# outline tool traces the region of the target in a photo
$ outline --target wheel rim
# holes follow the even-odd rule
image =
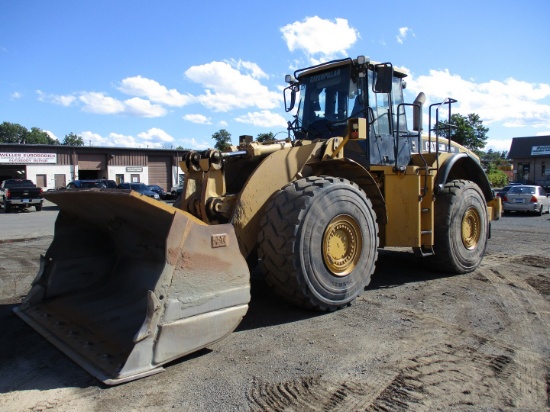
[[[476,248],[479,242],[481,235],[481,218],[476,208],[470,207],[466,212],[462,220],[462,241],[465,247],[470,250]]]
[[[360,257],[362,246],[362,240],[360,226],[354,218],[348,215],[339,215],[332,219],[325,230],[323,237],[323,257],[325,264],[330,272],[336,276],[346,276],[356,267]]]

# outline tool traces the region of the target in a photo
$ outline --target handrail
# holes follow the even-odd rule
[[[439,103],[435,103],[429,106],[429,117],[428,140],[428,152],[431,153],[431,134],[432,130],[435,130],[435,142],[437,169],[439,169],[439,111],[444,105],[448,105],[448,122],[447,124],[449,128],[448,145],[447,144],[448,150],[446,151],[450,152],[451,150],[451,105],[457,102],[457,100],[449,97]],[[435,127],[436,128],[432,129],[432,108],[436,106],[435,115]]]

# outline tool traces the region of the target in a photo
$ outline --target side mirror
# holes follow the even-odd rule
[[[376,93],[389,93],[392,91],[393,79],[393,66],[389,63],[383,63],[375,65],[376,79],[373,90]]]
[[[285,112],[289,112],[294,108],[296,100],[297,89],[297,85],[290,85],[284,89],[284,96]]]
[[[424,92],[420,92],[413,103],[413,130],[418,132],[422,130],[422,113],[423,105],[426,99]]]

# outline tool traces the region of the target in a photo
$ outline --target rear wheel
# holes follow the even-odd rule
[[[435,204],[434,232],[434,256],[430,258],[430,262],[438,269],[454,273],[465,273],[475,270],[481,262],[484,256],[487,244],[489,227],[486,202],[480,189],[474,182],[462,180],[455,180],[446,184],[443,190],[438,193]]]
[[[41,211],[42,209],[42,204],[39,204],[35,205],[36,212],[37,211]]]
[[[7,203],[4,203],[4,211],[5,213],[9,213],[11,210],[11,205]]]
[[[267,205],[259,236],[259,255],[266,271],[266,282],[283,298],[303,307],[321,310],[334,310],[350,304],[368,285],[377,260],[378,232],[376,217],[369,199],[355,184],[345,179],[330,177],[310,177],[290,183],[274,195]]]

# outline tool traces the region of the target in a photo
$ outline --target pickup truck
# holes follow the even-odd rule
[[[41,211],[44,200],[42,196],[42,189],[36,186],[31,180],[17,179],[6,179],[0,186],[0,205],[4,208],[4,212],[7,213],[14,208],[19,208],[26,209],[31,206],[35,207],[36,211]]]

